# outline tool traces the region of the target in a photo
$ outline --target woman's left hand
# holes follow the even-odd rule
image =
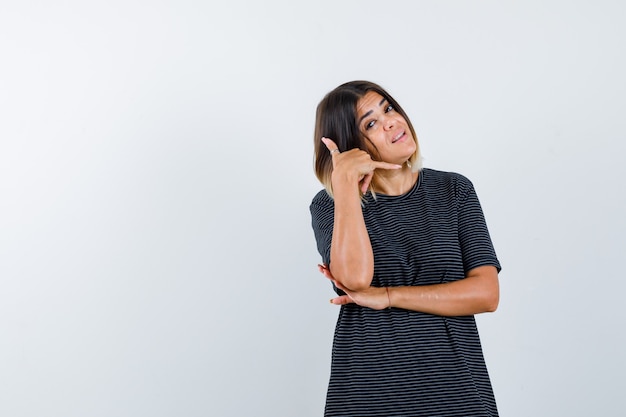
[[[390,307],[390,302],[387,289],[383,287],[370,287],[361,291],[352,291],[343,286],[341,283],[334,279],[328,266],[324,264],[318,264],[319,271],[327,278],[332,281],[337,288],[345,292],[347,294],[330,299],[330,303],[337,305],[342,305],[351,303],[355,303],[361,306],[377,310],[381,310]]]

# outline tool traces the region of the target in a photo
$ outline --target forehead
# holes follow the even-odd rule
[[[377,109],[382,105],[385,100],[383,96],[378,93],[374,91],[368,91],[363,97],[358,100],[357,105],[357,117],[360,118],[364,114],[370,111],[373,111]]]

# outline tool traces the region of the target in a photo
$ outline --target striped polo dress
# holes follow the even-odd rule
[[[497,409],[487,370],[475,321],[473,316],[445,317],[395,308],[378,311],[352,304],[340,307],[333,343],[331,371],[324,416],[358,417],[427,416],[498,416]],[[373,286],[412,286],[442,283],[463,279],[468,271],[478,266],[493,265],[500,269],[478,198],[470,181],[462,175],[424,168],[421,172],[415,185],[408,193],[398,196],[377,195],[375,199],[369,193],[364,197],[363,212],[374,254]],[[310,206],[317,246],[324,263],[329,263],[334,211],[333,201],[323,189],[314,198]]]

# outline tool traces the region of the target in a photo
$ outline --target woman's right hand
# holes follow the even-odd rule
[[[372,160],[368,153],[358,148],[353,149],[343,152],[339,152],[337,146],[331,138],[322,137],[322,141],[331,153],[333,168],[332,178],[351,182],[355,181],[359,184],[362,194],[366,193],[373,176],[375,169],[399,169],[403,166],[385,162]]]

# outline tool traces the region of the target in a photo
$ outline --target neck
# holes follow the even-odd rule
[[[394,196],[401,195],[409,191],[413,186],[418,178],[419,172],[414,172],[405,164],[401,169],[393,170],[381,170],[377,171],[375,181],[373,188],[376,193]]]

